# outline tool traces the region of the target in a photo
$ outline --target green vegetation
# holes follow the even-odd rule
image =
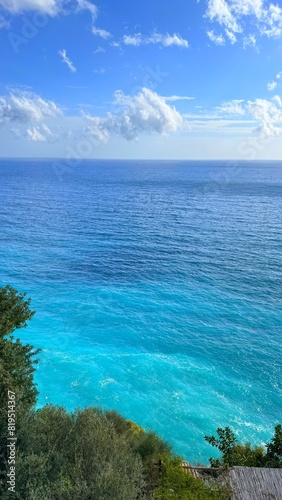
[[[275,427],[274,435],[270,443],[266,445],[266,448],[257,446],[251,447],[250,443],[239,444],[233,432],[229,427],[216,429],[218,437],[210,436],[205,436],[205,440],[218,449],[222,453],[222,457],[219,459],[210,458],[210,463],[212,467],[218,467],[223,465],[234,466],[265,467],[282,467],[282,427],[280,424]]]
[[[88,408],[70,413],[63,407],[48,405],[41,409],[35,409],[37,391],[33,377],[39,351],[28,345],[24,345],[13,336],[16,329],[25,327],[34,314],[30,309],[30,301],[11,287],[0,288],[0,487],[0,497],[4,500],[11,498],[7,488],[7,473],[9,466],[9,455],[7,451],[7,426],[8,390],[16,394],[16,487],[12,497],[18,500],[99,500],[218,500],[227,498],[227,492],[214,481],[203,482],[184,472],[181,466],[181,459],[175,456],[169,445],[153,432],[144,430],[132,421],[127,420],[114,411],[103,411],[98,408]],[[230,429],[218,429],[218,438],[206,437],[208,441],[222,452],[223,456],[219,461],[210,461],[214,465],[241,463],[248,464],[267,463],[273,466],[281,466],[282,430],[278,425],[273,438],[266,451],[260,448],[252,448],[248,445],[239,445]]]
[[[5,480],[5,476],[7,455],[7,418],[8,390],[13,391],[17,397],[17,419],[19,423],[26,413],[35,405],[37,396],[37,391],[33,380],[34,366],[37,362],[36,357],[39,351],[34,349],[31,345],[23,345],[19,339],[15,340],[12,334],[17,328],[23,328],[27,326],[27,321],[33,317],[34,311],[30,311],[30,300],[25,300],[25,294],[20,294],[10,286],[0,288],[0,485]]]
[[[177,458],[164,460],[159,484],[154,493],[154,500],[210,500],[229,499],[229,491],[219,486],[219,484],[214,480],[210,480],[208,484],[201,480],[195,478],[191,475],[184,472],[181,466],[181,459]]]

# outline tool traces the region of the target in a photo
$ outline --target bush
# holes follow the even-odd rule
[[[209,483],[205,483],[201,480],[195,478],[190,474],[184,472],[181,465],[181,459],[166,459],[163,463],[160,485],[156,489],[153,496],[154,500],[221,500],[229,498],[229,492],[220,486],[214,481],[210,481]]]
[[[48,405],[42,409],[31,413],[25,423],[25,428],[21,428],[18,443],[17,472],[17,493],[15,497],[22,500],[26,499],[41,500],[44,491],[43,499],[48,498],[55,500],[92,500],[118,499],[123,500],[136,499],[141,492],[144,485],[142,463],[138,455],[133,452],[129,444],[123,436],[117,434],[112,424],[98,408],[89,408],[69,414],[64,408]]]

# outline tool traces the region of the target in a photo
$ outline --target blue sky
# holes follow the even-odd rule
[[[266,0],[158,0],[141,2],[104,0],[0,0],[0,156],[102,158],[233,159],[281,159],[282,87],[282,2],[274,3]]]

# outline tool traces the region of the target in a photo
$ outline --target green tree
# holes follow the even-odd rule
[[[261,447],[251,447],[250,443],[239,444],[233,432],[229,427],[223,428],[218,428],[217,433],[218,437],[212,436],[205,436],[205,440],[214,447],[216,447],[222,454],[221,458],[218,459],[210,458],[210,463],[212,467],[218,467],[224,465],[234,466],[265,467],[266,459],[265,450]]]
[[[129,442],[121,435],[117,433],[113,425],[99,408],[88,408],[71,413],[67,412],[65,408],[48,405],[41,409],[30,413],[26,418],[25,426],[21,427],[19,438],[17,464],[17,493],[15,497],[20,500],[39,500],[43,499],[58,500],[110,500],[114,499],[125,500],[137,499],[141,494],[144,482],[142,462],[139,456],[132,449]]]
[[[27,325],[27,321],[31,320],[36,311],[30,311],[30,299],[25,299],[27,293],[20,293],[9,285],[0,288],[0,338],[9,335],[19,328],[25,328]]]
[[[33,375],[37,361],[35,358],[39,352],[30,345],[24,345],[19,339],[15,339],[12,334],[17,329],[26,327],[28,322],[33,316],[35,312],[30,309],[30,299],[26,300],[26,294],[18,292],[10,286],[0,288],[0,493],[6,471],[7,418],[8,390],[15,393],[16,401],[16,421],[17,429],[20,425],[22,416],[26,412],[35,404],[38,393],[34,382]]]
[[[210,463],[212,467],[218,467],[223,464],[229,464],[232,460],[234,449],[237,443],[237,441],[234,434],[229,427],[223,428],[218,428],[216,432],[217,432],[218,437],[212,436],[205,436],[205,440],[214,447],[216,447],[222,454],[222,459],[215,459],[211,458]]]
[[[267,466],[272,467],[282,467],[282,428],[281,424],[279,424],[275,426],[275,430],[274,435],[269,444],[267,444],[267,451],[266,458]]]

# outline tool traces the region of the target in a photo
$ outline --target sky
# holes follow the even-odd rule
[[[123,159],[236,159],[243,160],[282,159],[281,135],[282,125],[282,0],[278,3],[264,0],[126,0],[0,0],[0,157],[114,158]]]

